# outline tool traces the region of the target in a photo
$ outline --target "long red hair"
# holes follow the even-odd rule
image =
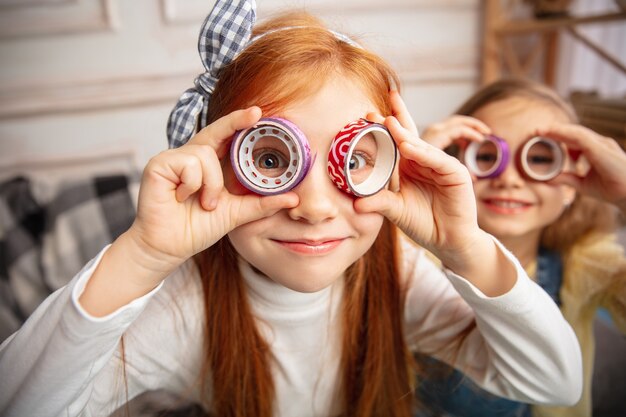
[[[342,75],[360,82],[364,90],[383,115],[392,114],[387,92],[399,85],[397,75],[382,59],[364,49],[353,46],[339,40],[316,19],[306,13],[285,14],[255,28],[255,34],[268,33],[251,44],[221,73],[208,109],[209,123],[234,110],[259,105],[265,114],[272,114],[313,93],[334,75]],[[396,228],[386,220],[370,250],[347,270],[343,303],[343,333],[341,365],[343,409],[346,416],[410,416],[414,396],[410,368],[414,361],[405,341],[403,331],[404,293],[399,278]],[[206,316],[205,358],[201,371],[202,391],[211,395],[206,401],[218,416],[249,416],[270,417],[274,411],[275,391],[271,371],[270,347],[258,331],[246,294],[246,287],[237,266],[237,254],[226,237],[196,257],[204,289]]]

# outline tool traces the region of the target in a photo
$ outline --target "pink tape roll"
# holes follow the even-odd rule
[[[306,175],[310,168],[311,162],[310,148],[305,135],[297,126],[287,120],[280,118],[262,118],[256,125],[248,129],[237,132],[231,145],[231,163],[236,176],[242,185],[255,193],[263,195],[272,195],[288,191],[298,185]],[[266,154],[274,153],[273,157],[277,159],[282,158],[284,166],[274,170],[270,169],[263,170],[259,167],[260,159],[257,148]],[[273,172],[271,176],[266,172]]]

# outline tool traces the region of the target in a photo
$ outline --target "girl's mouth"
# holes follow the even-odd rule
[[[482,201],[486,208],[494,212],[502,214],[515,214],[524,212],[531,208],[533,204],[523,201],[519,200],[507,199],[483,199]]]
[[[332,239],[327,239],[312,241],[302,240],[304,241],[296,241],[274,240],[273,241],[285,248],[296,253],[306,255],[324,255],[329,253],[341,244],[345,240],[342,238],[330,238]]]

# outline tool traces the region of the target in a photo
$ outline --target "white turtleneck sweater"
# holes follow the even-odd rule
[[[80,306],[78,299],[106,248],[65,287],[52,294],[35,312],[20,330],[0,346],[0,416],[106,416],[126,400],[119,344],[123,334],[124,338],[128,399],[148,390],[165,389],[198,400],[198,373],[202,357],[204,311],[201,285],[196,267],[190,259],[156,289],[103,318],[92,317]],[[466,280],[450,272],[444,273],[425,256],[423,251],[405,242],[401,270],[408,287],[405,315],[406,335],[411,348],[451,361],[443,348],[475,319],[478,326],[467,336],[454,363],[483,387],[495,393],[528,402],[572,404],[578,400],[582,383],[580,350],[573,332],[549,297],[529,279],[517,261],[503,249],[518,271],[518,280],[509,293],[490,299]],[[316,293],[297,293],[258,275],[242,260],[240,267],[248,287],[251,304],[262,332],[271,346],[274,361],[273,372],[276,389],[276,415],[281,417],[332,416],[341,413],[339,397],[340,309],[343,286],[342,280]]]

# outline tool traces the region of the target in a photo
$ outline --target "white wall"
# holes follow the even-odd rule
[[[199,26],[213,4],[213,0],[0,0],[0,177],[21,169],[33,173],[42,161],[52,161],[41,166],[48,167],[61,157],[58,167],[66,165],[69,160],[87,155],[100,155],[106,159],[133,154],[142,166],[148,158],[166,147],[165,126],[171,106],[202,69],[196,48]],[[364,43],[388,59],[398,70],[403,81],[404,95],[418,124],[422,126],[446,116],[475,88],[478,77],[480,1],[476,0],[259,0],[258,19],[286,7],[303,7],[320,16],[338,30],[360,36]],[[89,171],[97,165],[91,159],[82,168]]]

